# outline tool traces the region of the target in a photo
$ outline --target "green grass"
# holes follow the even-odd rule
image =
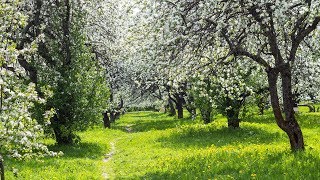
[[[104,162],[102,160],[107,152],[110,151],[110,145],[109,141],[115,137],[123,133],[124,132],[113,130],[105,130],[101,128],[95,128],[79,134],[83,140],[80,144],[71,146],[60,146],[54,145],[53,140],[48,140],[50,150],[57,151],[62,151],[64,155],[57,158],[46,158],[38,160],[16,161],[6,160],[6,179],[26,179],[30,180],[51,179],[58,179],[56,180],[65,179],[102,179],[102,174],[105,170]],[[18,174],[16,177],[11,169],[13,168],[18,170]]]
[[[165,115],[161,113],[145,112],[127,113],[117,122],[110,131],[99,128],[92,129],[80,134],[82,141],[81,145],[71,146],[50,146],[51,149],[64,151],[65,155],[59,158],[50,158],[39,161],[34,160],[25,162],[7,161],[7,167],[14,167],[19,170],[18,178],[14,178],[14,173],[7,171],[7,179],[105,179],[101,174],[106,173],[108,178],[113,179],[320,179],[320,148],[319,144],[320,138],[320,113],[299,113],[298,118],[302,128],[307,146],[305,152],[291,153],[288,140],[286,134],[278,128],[271,113],[261,116],[251,116],[243,120],[240,124],[241,128],[236,130],[228,129],[226,119],[220,116],[213,122],[204,126],[199,119],[193,120],[187,118],[180,120]],[[110,143],[114,144],[115,152],[108,162],[103,162],[104,156],[112,149]]]

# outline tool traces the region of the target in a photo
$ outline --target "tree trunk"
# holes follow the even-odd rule
[[[173,96],[175,97],[176,108],[178,112],[178,119],[182,119],[183,117],[183,106],[185,102],[183,96],[182,97],[181,93],[177,93]]]
[[[259,107],[259,113],[260,115],[264,115],[264,107]]]
[[[240,118],[239,120],[240,109],[242,105],[242,102],[237,100],[231,99],[227,97],[226,100],[226,107],[228,107],[231,109],[227,109],[226,112],[227,119],[228,123],[228,128],[239,128],[240,126]]]
[[[55,128],[54,131],[56,141],[59,145],[63,145],[72,144],[74,143],[73,138],[73,134],[69,132],[65,132],[59,128]]]
[[[173,103],[171,99],[169,98],[168,102],[169,110],[169,116],[175,116],[176,115],[176,111]]]
[[[121,115],[120,109],[119,111],[118,109],[115,113],[115,120],[119,119]]]
[[[259,110],[259,114],[262,115],[264,115],[264,112],[266,104],[266,97],[263,96],[265,95],[259,95],[259,97],[257,99],[257,105]]]
[[[186,103],[186,106],[185,106],[189,113],[191,118],[194,119],[196,118],[196,108],[195,104],[194,100],[195,101],[193,96],[189,95],[188,95]]]
[[[277,81],[279,73],[273,69],[272,69],[267,72],[268,74],[269,92],[270,90],[271,103],[276,121],[279,127],[284,131],[285,131],[289,138],[291,147],[291,150],[295,151],[300,150],[304,150],[304,144],[303,135],[299,125],[295,118],[293,109],[294,105],[293,97],[292,92],[291,78],[291,74],[289,65],[286,65],[280,72],[282,80],[283,98],[283,106],[284,110],[285,118],[283,116],[281,110],[279,101],[277,85]]]
[[[191,118],[194,119],[196,116],[196,108],[195,108],[188,106],[186,108],[189,113]]]
[[[239,114],[240,109],[236,109],[232,108],[233,109],[227,110],[227,113],[225,114],[227,114],[228,128],[238,128],[240,127],[240,123]]]
[[[205,124],[209,124],[211,121],[211,108],[210,110],[208,109],[204,109],[206,110],[202,109],[200,110],[201,112],[201,116]]]
[[[5,180],[5,176],[4,167],[3,159],[1,155],[0,156],[0,180]]]
[[[178,102],[176,105],[176,106],[178,113],[178,119],[182,119],[183,117],[183,104],[180,99],[180,97],[177,102]]]
[[[69,0],[64,0],[65,13],[65,17],[63,17],[62,21],[63,39],[62,49],[62,53],[64,56],[64,66],[69,69],[71,64],[71,42],[70,38],[71,20],[71,6]]]
[[[107,128],[111,128],[110,120],[108,114],[107,110],[104,114],[103,112],[104,119],[103,117],[104,125],[104,127]]]
[[[115,116],[115,112],[113,109],[110,113],[110,120],[112,123],[115,122],[116,118]]]
[[[56,114],[53,118],[52,126],[55,136],[56,142],[59,144],[65,145],[66,144],[72,144],[74,143],[74,139],[75,135],[73,134],[71,129],[63,125],[62,122],[60,122]]]

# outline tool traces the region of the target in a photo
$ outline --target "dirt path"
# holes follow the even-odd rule
[[[113,156],[114,155],[116,150],[115,143],[113,142],[110,143],[111,148],[110,152],[106,154],[104,159],[103,160],[104,164],[105,164],[110,161]],[[105,169],[104,169],[102,175],[104,179],[110,179],[109,175],[108,174]],[[103,167],[105,168],[107,167]]]
[[[103,172],[102,175],[103,179],[110,179],[110,177],[108,173],[106,171],[107,168],[110,168],[112,173],[112,169],[111,167],[107,167],[106,164],[110,161],[114,154],[115,154],[116,150],[115,142],[119,140],[121,138],[118,138],[116,139],[112,142],[110,143],[111,149],[109,153],[105,154],[105,156],[103,160],[103,161],[105,165],[103,168]],[[132,128],[133,124],[128,124],[125,128],[125,129],[127,132],[128,133],[133,133],[133,129]]]

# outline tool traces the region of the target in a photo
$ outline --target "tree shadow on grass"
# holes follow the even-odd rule
[[[62,151],[63,153],[63,158],[84,158],[95,159],[99,159],[106,153],[104,149],[96,143],[90,143],[84,142],[86,143],[81,143],[73,145],[54,145],[48,146],[49,150],[56,152]]]
[[[308,129],[316,128],[320,127],[320,113],[298,113],[297,115],[296,113],[296,118],[302,128],[310,128]],[[269,112],[271,113],[267,113],[264,115],[260,115],[247,117],[242,120],[244,122],[251,122],[263,124],[271,124],[276,123],[273,113]]]
[[[300,125],[302,129],[305,128],[311,129],[316,128],[320,128],[320,113],[301,113],[296,116]]]
[[[102,161],[102,157],[106,152],[102,147],[97,144],[93,143],[82,143],[75,145],[48,145],[49,150],[56,152],[62,151],[63,155],[60,157],[48,157],[36,159],[33,159],[21,161],[13,159],[6,161],[6,167],[14,167],[18,169],[20,173],[18,175],[18,179],[30,179],[31,175],[29,174],[30,172],[35,173],[43,171],[49,171],[50,173],[56,169],[62,173],[66,172],[70,177],[74,175],[78,174],[82,167],[89,166],[93,164],[97,161]],[[9,177],[14,177],[12,172],[9,168],[7,172]],[[64,174],[61,174],[61,179],[65,179]],[[50,177],[41,177],[44,179],[50,179]],[[71,178],[69,179],[75,179]]]
[[[284,133],[271,133],[262,129],[257,128],[253,127],[243,127],[239,129],[230,129],[225,127],[218,129],[213,126],[208,126],[202,125],[198,127],[183,127],[176,132],[167,137],[162,137],[158,139],[158,142],[161,142],[164,147],[179,148],[197,147],[198,148],[205,147],[209,147],[213,145],[219,147],[227,145],[231,145],[262,144],[268,144],[279,141],[286,141],[286,137]]]
[[[149,111],[145,111],[139,112],[140,111],[136,112],[131,112],[126,114],[130,117],[139,118],[154,118],[152,119],[156,118],[167,117],[167,114],[158,112]]]
[[[286,151],[274,152],[269,153],[268,151],[262,150],[261,152],[251,151],[243,153],[241,152],[223,152],[215,154],[204,155],[172,160],[167,162],[163,162],[155,172],[149,172],[141,177],[137,177],[137,179],[235,179],[311,179],[318,179],[320,176],[320,160],[315,151],[313,154],[306,153],[294,154]]]
[[[241,120],[244,122],[250,122],[264,124],[269,124],[276,123],[276,121],[273,114],[271,113],[267,113],[263,115],[257,115],[246,117]]]
[[[120,124],[115,123],[113,127],[111,128],[121,130],[125,132],[128,132],[128,128],[132,129],[131,130],[130,133],[141,132],[145,132],[153,130],[164,130],[168,129],[175,128],[178,126],[197,123],[189,118],[177,119],[164,114],[152,114],[149,116],[140,116],[144,118],[142,119],[138,119],[134,122],[131,124],[124,124],[120,123]]]

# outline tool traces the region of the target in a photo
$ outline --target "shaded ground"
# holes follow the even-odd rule
[[[235,130],[227,129],[226,118],[219,118],[209,125],[203,125],[199,119],[194,121],[187,119],[178,120],[159,113],[153,113],[146,112],[128,114],[120,119],[113,129],[121,129],[126,132],[125,128],[128,123],[131,127],[131,131],[125,135],[118,141],[117,146],[119,153],[116,154],[110,163],[114,171],[112,178],[117,179],[201,179],[256,179],[309,179],[320,178],[320,174],[317,169],[320,168],[320,158],[319,154],[320,150],[316,142],[320,140],[319,135],[315,135],[319,130],[319,126],[317,126],[317,120],[309,121],[315,117],[320,117],[318,114],[300,114],[298,118],[302,125],[306,141],[308,145],[306,153],[300,153],[292,154],[289,149],[289,143],[286,134],[279,129],[274,122],[273,115],[269,114],[262,116],[253,116],[241,122],[241,129]]]
[[[11,171],[6,172],[8,179],[320,179],[320,147],[318,143],[320,139],[319,113],[303,113],[298,115],[307,146],[306,152],[291,153],[287,136],[277,127],[271,114],[260,116],[254,115],[242,120],[240,129],[228,129],[226,119],[220,116],[212,123],[204,125],[200,119],[192,120],[188,118],[179,120],[161,113],[147,112],[137,112],[129,113],[122,117],[113,125],[112,129],[103,129],[99,127],[80,133],[82,144],[71,146],[61,146],[49,145],[50,149],[63,151],[65,155],[59,158],[49,158],[38,161],[34,160],[23,162],[7,160],[7,167],[14,167],[19,171],[16,178]]]

